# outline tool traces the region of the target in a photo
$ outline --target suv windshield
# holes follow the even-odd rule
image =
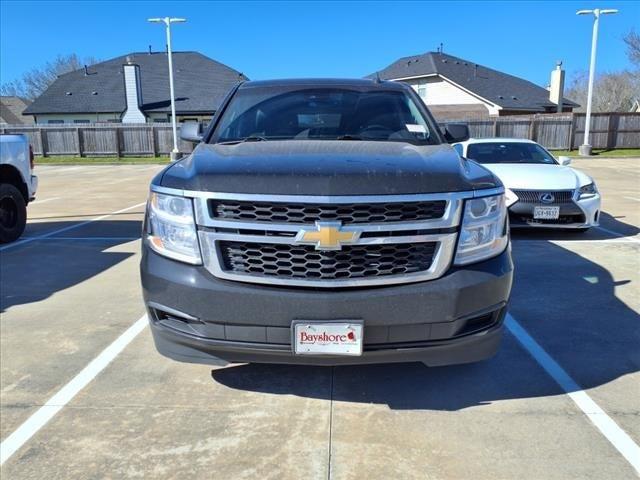
[[[269,140],[356,140],[408,142],[414,144],[432,144],[439,143],[437,136],[433,135],[428,122],[411,97],[406,92],[395,90],[364,91],[346,88],[334,88],[302,87],[286,89],[282,87],[252,88],[239,89],[225,110],[212,138],[213,143]]]
[[[545,149],[538,145],[533,143],[519,143],[511,142],[497,143],[478,143],[468,145],[467,152],[467,158],[474,160],[480,163],[511,163],[544,164],[557,164],[555,160]]]

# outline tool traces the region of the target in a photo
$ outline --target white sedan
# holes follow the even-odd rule
[[[578,231],[585,231],[594,226],[598,226],[601,204],[601,198],[593,179],[584,173],[568,166],[572,160],[568,157],[559,157],[557,161],[548,151],[535,142],[521,139],[499,138],[488,138],[484,139],[472,139],[453,145],[460,155],[480,163],[499,177],[505,186],[511,227],[536,227],[572,229]]]

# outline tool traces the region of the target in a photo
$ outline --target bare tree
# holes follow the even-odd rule
[[[640,35],[638,34],[632,29],[628,34],[623,37],[623,39],[627,46],[627,54],[630,62],[636,66],[636,67],[640,67]]]
[[[630,71],[622,71],[620,72],[603,73],[596,76],[594,83],[592,110],[596,112],[628,112],[633,107],[634,103],[640,96],[640,76],[638,72]],[[566,92],[566,96],[582,106],[575,111],[585,111],[587,102],[588,72],[578,72],[574,77],[569,87]]]
[[[99,61],[92,57],[82,59],[75,54],[59,55],[52,61],[48,62],[43,66],[39,68],[35,68],[23,74],[21,78],[13,81],[5,83],[0,86],[0,92],[2,95],[17,96],[32,100],[38,97],[60,75],[82,68],[85,65],[92,65]]]

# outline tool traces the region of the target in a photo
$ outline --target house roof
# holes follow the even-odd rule
[[[61,75],[56,79],[52,85],[25,110],[25,114],[64,113],[120,113],[126,110],[123,69],[123,65],[130,62],[140,67],[141,94],[142,98],[141,111],[146,112],[170,112],[170,100],[167,55],[163,51],[152,53],[131,53],[89,66],[87,74],[81,69]],[[226,94],[240,79],[241,73],[227,66],[196,52],[173,52],[172,58],[173,62],[176,106],[177,113],[210,113],[216,110]]]
[[[436,52],[428,52],[421,55],[405,57],[399,59],[377,73],[384,80],[394,80],[431,75],[438,75],[445,78],[476,95],[494,104],[509,110],[521,110],[544,111],[546,107],[552,107],[557,105],[550,101],[548,90],[524,79],[511,75],[447,54]],[[562,104],[577,108],[579,105],[565,98]],[[375,73],[369,76],[369,78],[375,78]]]
[[[34,122],[32,117],[22,115],[22,111],[30,104],[30,100],[15,96],[2,96],[0,99],[0,123],[7,124],[30,124]]]

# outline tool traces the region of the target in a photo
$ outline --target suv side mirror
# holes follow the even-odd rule
[[[466,141],[470,138],[470,134],[468,125],[463,123],[446,123],[444,129],[444,134],[445,138],[448,143],[454,143]]]
[[[200,122],[185,122],[180,125],[180,139],[193,143],[197,143],[202,142],[203,136],[200,132]]]
[[[571,162],[571,158],[567,156],[559,156],[558,159],[560,165],[565,166],[569,165]]]

